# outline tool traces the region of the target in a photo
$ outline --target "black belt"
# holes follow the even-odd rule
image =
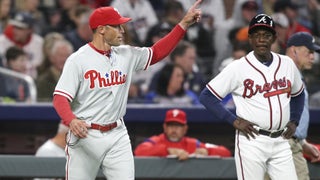
[[[285,130],[273,131],[269,131],[261,129],[259,129],[259,134],[271,137],[272,138],[276,138],[281,136],[284,131]]]

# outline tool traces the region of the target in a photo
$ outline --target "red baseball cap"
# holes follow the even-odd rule
[[[182,124],[187,124],[186,113],[184,111],[177,109],[171,109],[173,110],[168,110],[166,113],[165,121],[164,121],[165,123],[172,122],[176,122]]]
[[[114,8],[109,6],[110,7],[101,7],[94,10],[89,19],[89,24],[91,29],[95,29],[100,25],[104,26],[105,25],[117,25],[125,23],[131,20],[131,18],[123,17],[120,14],[117,9]]]

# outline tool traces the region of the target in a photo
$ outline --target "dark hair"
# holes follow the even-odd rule
[[[18,58],[20,56],[25,55],[27,54],[23,51],[24,50],[16,46],[11,46],[13,47],[9,47],[6,52],[5,56],[8,62],[9,61],[14,60]]]
[[[182,4],[178,1],[172,0],[174,1],[168,1],[165,5],[165,15],[167,16],[169,14],[173,14],[178,11],[181,10],[179,11],[184,11],[184,8]]]
[[[181,69],[184,72],[183,68],[179,65],[178,64],[168,63],[161,69],[157,83],[157,85],[156,92],[160,95],[164,96],[168,96],[167,92],[167,88],[169,84],[171,77],[175,68],[177,67]],[[185,91],[183,85],[182,85],[180,89],[176,94],[177,96],[181,96],[184,95]]]
[[[170,59],[172,62],[176,62],[175,61],[176,56],[182,56],[184,53],[185,55],[186,49],[191,48],[195,48],[195,46],[187,41],[181,40],[183,41],[180,41],[178,45],[176,47],[171,53],[170,55]]]

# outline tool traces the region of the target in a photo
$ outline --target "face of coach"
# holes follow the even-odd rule
[[[253,18],[250,23],[248,32],[249,42],[254,50],[254,54],[259,61],[263,62],[267,61],[272,60],[272,56],[270,52],[271,50],[271,46],[275,41],[277,37],[276,34],[274,23],[271,17],[267,15],[263,14],[259,14]]]
[[[93,31],[93,42],[97,43],[101,42],[100,43],[111,46],[118,46],[122,44],[124,36],[122,35],[125,33],[124,29],[122,25],[127,22],[131,20],[131,18],[122,17],[116,9],[112,7],[102,7],[97,9],[90,15],[89,22],[90,27]]]

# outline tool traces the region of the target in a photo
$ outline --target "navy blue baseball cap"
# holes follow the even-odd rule
[[[32,28],[33,24],[34,24],[34,20],[31,14],[26,12],[19,12],[17,13],[16,13],[14,17],[11,19],[10,19],[8,23],[13,26],[25,29],[26,28]]]
[[[316,43],[315,45],[315,40],[311,34],[307,32],[299,32],[294,34],[288,39],[287,43],[287,47],[296,46],[304,46],[308,48],[310,50],[317,51],[315,52],[320,52],[320,45],[319,47]]]
[[[273,33],[274,34],[276,34],[275,28],[275,24],[272,18],[269,16],[265,14],[257,14],[250,22],[249,27],[248,34],[252,34],[256,29],[265,29]]]

